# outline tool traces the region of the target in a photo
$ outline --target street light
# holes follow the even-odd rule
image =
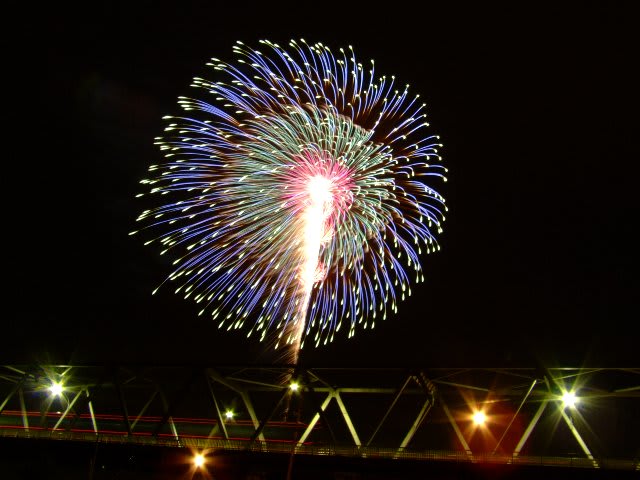
[[[578,401],[578,399],[575,394],[574,392],[565,392],[562,397],[563,405],[565,407],[569,407],[573,408]]]
[[[478,426],[484,425],[487,419],[487,417],[485,413],[481,411],[478,411],[474,413],[472,418],[474,423]]]
[[[50,391],[53,396],[59,396],[62,394],[63,390],[63,386],[61,383],[57,382],[52,382],[52,384],[49,388]]]
[[[204,466],[205,462],[205,456],[201,453],[196,453],[193,459],[193,462],[196,468],[200,468]]]

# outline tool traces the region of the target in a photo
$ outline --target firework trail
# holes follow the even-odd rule
[[[438,137],[426,134],[425,104],[408,92],[408,86],[399,87],[394,77],[376,77],[374,61],[365,67],[357,61],[351,47],[334,55],[324,44],[309,45],[304,40],[290,42],[288,51],[273,42],[260,41],[264,52],[237,42],[235,65],[215,58],[209,63],[218,77],[215,82],[196,77],[192,84],[207,100],[181,97],[182,116],[167,117],[166,136],[156,140],[166,156],[164,164],[150,166],[151,178],[142,181],[161,206],[143,212],[138,218],[154,235],[147,243],[159,243],[163,254],[173,251],[175,269],[165,281],[175,284],[175,291],[203,305],[200,314],[208,313],[226,330],[249,324],[248,335],[258,334],[261,340],[276,331],[275,345],[291,344],[295,363],[305,340],[309,339],[316,345],[332,340],[345,323],[351,338],[357,326],[372,328],[391,311],[397,311],[397,303],[411,293],[411,283],[424,280],[419,254],[439,249],[435,237],[444,221],[445,201],[426,181],[435,176],[445,180],[446,169],[440,164]]]

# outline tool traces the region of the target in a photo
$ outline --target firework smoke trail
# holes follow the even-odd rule
[[[444,220],[444,199],[426,181],[443,177],[446,170],[440,163],[438,136],[426,135],[425,104],[409,94],[408,86],[398,87],[394,77],[377,77],[373,60],[367,68],[357,61],[351,47],[335,56],[324,44],[310,45],[303,41],[291,41],[287,50],[269,41],[260,42],[266,53],[239,43],[233,49],[238,57],[234,65],[214,58],[210,64],[219,78],[214,82],[195,77],[192,86],[205,92],[207,100],[181,97],[179,102],[186,115],[167,117],[166,137],[156,139],[167,161],[150,167],[151,177],[142,181],[159,205],[144,211],[139,217],[145,231],[157,232],[146,243],[160,244],[162,254],[173,252],[175,269],[164,282],[176,284],[175,291],[203,305],[200,314],[209,313],[221,328],[236,329],[250,323],[248,335],[258,334],[262,341],[276,331],[275,345],[292,345],[294,360],[307,338],[317,345],[330,341],[346,322],[350,338],[358,327],[371,328],[411,292],[411,283],[425,280],[419,255],[439,249],[435,236]]]

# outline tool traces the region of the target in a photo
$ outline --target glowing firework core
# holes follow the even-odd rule
[[[305,292],[305,300],[310,295],[313,284],[321,278],[318,261],[322,242],[326,235],[325,228],[326,218],[330,216],[331,212],[332,197],[331,188],[331,181],[324,177],[317,175],[309,180],[307,188],[309,196],[309,204],[305,210],[304,215],[305,220],[304,235],[303,257],[304,267],[302,278]]]
[[[306,189],[308,204],[304,211],[304,241],[302,249],[302,262],[303,266],[301,280],[303,294],[301,299],[296,330],[293,337],[290,341],[299,347],[304,330],[309,302],[314,284],[324,278],[323,266],[319,262],[320,253],[322,245],[331,235],[332,222],[328,221],[331,217],[334,203],[333,183],[331,179],[319,174],[317,174],[308,178]],[[298,347],[295,351],[297,356]]]
[[[332,184],[331,180],[320,175],[313,176],[315,177],[310,178],[307,186],[307,190],[309,194],[310,200],[312,205],[321,205],[332,200]]]

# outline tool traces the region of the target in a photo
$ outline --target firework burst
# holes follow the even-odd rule
[[[233,49],[238,58],[234,64],[212,59],[217,81],[195,78],[192,85],[208,100],[181,97],[179,103],[186,114],[167,118],[166,136],[156,139],[167,160],[150,168],[153,177],[143,180],[152,195],[159,195],[160,207],[144,211],[137,220],[156,233],[147,243],[159,243],[162,253],[173,253],[175,269],[165,281],[174,284],[175,291],[203,305],[200,314],[210,314],[222,329],[249,327],[248,335],[258,334],[262,340],[271,332],[276,332],[276,346],[283,342],[301,347],[306,338],[316,345],[332,340],[336,332],[345,327],[350,338],[357,327],[372,328],[412,292],[410,284],[424,280],[419,255],[439,248],[435,238],[444,219],[444,199],[427,182],[433,176],[446,180],[437,150],[439,137],[426,134],[425,104],[408,92],[408,85],[399,89],[394,77],[376,76],[374,61],[365,67],[357,61],[351,47],[335,55],[323,44],[308,45],[304,40],[290,42],[288,51],[273,42],[260,41],[264,52],[238,43]]]

